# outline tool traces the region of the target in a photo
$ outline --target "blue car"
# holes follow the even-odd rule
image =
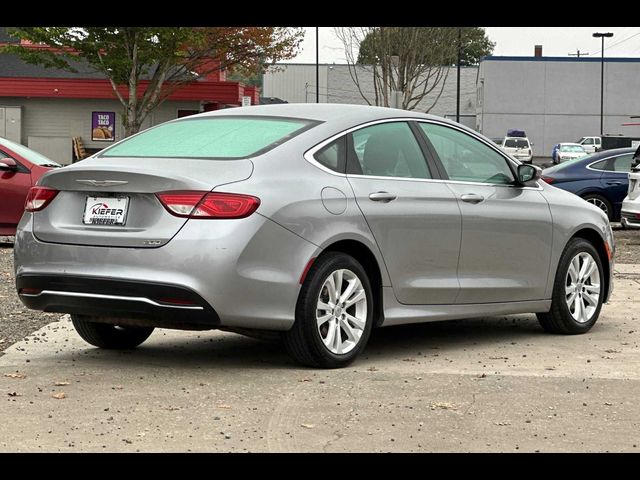
[[[627,193],[629,179],[628,177],[635,148],[621,148],[602,151],[576,159],[567,161],[558,165],[543,170],[542,180],[554,186],[571,192],[602,209],[607,215],[611,221],[619,221],[621,213],[621,204]]]

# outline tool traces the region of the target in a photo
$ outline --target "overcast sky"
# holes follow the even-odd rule
[[[590,56],[600,56],[601,44],[601,39],[592,37],[593,32],[613,32],[615,37],[605,39],[605,55],[620,57],[640,57],[640,27],[487,27],[486,32],[490,39],[496,43],[494,55],[533,56],[534,45],[543,44],[543,56],[565,56],[578,50],[582,53],[588,52]],[[341,42],[336,37],[332,27],[320,27],[320,63],[346,63],[344,52]],[[289,62],[306,63],[315,63],[315,27],[306,27],[306,34],[301,53]]]

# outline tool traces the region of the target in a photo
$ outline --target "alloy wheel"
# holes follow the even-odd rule
[[[602,210],[608,215],[608,208],[605,202],[597,197],[593,197],[586,200],[587,202],[592,204],[596,206]]]
[[[318,299],[316,311],[316,318],[318,331],[325,346],[329,351],[335,354],[346,354],[357,346],[365,329],[367,316],[367,303],[366,292],[360,279],[353,271],[346,269],[339,269],[331,273],[323,283]]]
[[[598,307],[601,290],[600,273],[595,259],[588,252],[579,252],[571,261],[567,273],[565,285],[566,304],[574,320],[580,323],[587,323],[593,316]]]

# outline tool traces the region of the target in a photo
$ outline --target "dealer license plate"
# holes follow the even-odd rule
[[[129,199],[128,197],[101,197],[89,196],[86,200],[83,221],[84,224],[100,225],[124,225],[126,221]]]

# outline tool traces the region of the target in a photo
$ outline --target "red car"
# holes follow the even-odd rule
[[[35,185],[42,175],[53,168],[62,167],[59,164],[39,153],[19,144],[0,137],[0,235],[9,236],[15,235],[17,225],[24,211],[25,199],[30,188]]]

